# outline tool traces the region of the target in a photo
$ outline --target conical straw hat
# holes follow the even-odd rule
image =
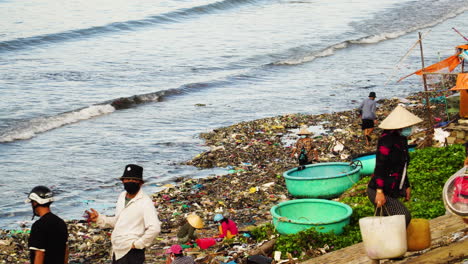
[[[203,228],[204,224],[202,220],[198,215],[194,214],[191,214],[187,216],[187,220],[190,225],[195,228]]]
[[[423,121],[423,120],[418,117],[407,110],[403,107],[399,105],[380,123],[379,128],[387,130],[398,129],[399,129],[412,126],[419,123]]]
[[[301,135],[311,135],[312,133],[308,130],[308,126],[304,125],[302,125],[299,132],[296,134]]]

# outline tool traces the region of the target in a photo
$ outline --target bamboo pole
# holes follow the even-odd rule
[[[425,93],[426,104],[427,118],[429,119],[429,123],[430,127],[425,139],[427,146],[433,145],[432,144],[432,140],[434,132],[433,127],[434,127],[433,122],[432,113],[430,107],[429,97],[427,91],[428,91],[427,86],[426,74],[424,72],[425,65],[424,64],[424,58],[422,42],[422,35],[420,31],[419,34],[419,39],[421,58],[422,68],[423,70],[422,75]]]

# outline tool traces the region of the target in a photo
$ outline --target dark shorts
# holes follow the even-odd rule
[[[362,119],[362,123],[361,126],[363,130],[366,129],[370,128],[374,128],[374,120],[368,119]]]

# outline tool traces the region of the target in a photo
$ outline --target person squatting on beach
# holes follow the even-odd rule
[[[144,263],[145,257],[145,248],[148,248],[159,233],[161,224],[159,220],[157,212],[150,197],[144,193],[141,187],[144,183],[143,178],[143,168],[137,165],[130,164],[125,167],[123,175],[120,179],[124,186],[125,191],[120,194],[116,204],[116,211],[113,217],[102,215],[92,208],[87,213],[90,221],[98,224],[101,228],[110,227],[114,228],[111,236],[112,250],[112,264],[139,264]]]
[[[368,197],[375,207],[383,211],[383,215],[405,215],[407,227],[411,220],[411,215],[409,211],[399,199],[400,197],[404,197],[406,201],[410,200],[411,191],[409,179],[406,174],[407,168],[409,164],[409,157],[407,139],[411,134],[413,126],[423,121],[419,118],[401,106],[397,106],[382,122],[379,126],[383,131],[378,141],[377,147],[375,171],[368,185],[367,192]]]
[[[195,264],[195,262],[192,257],[188,256],[184,256],[183,252],[183,248],[180,245],[176,244],[177,245],[173,245],[168,249],[166,250],[166,254],[170,254],[165,263],[166,264]]]
[[[32,226],[28,243],[28,246],[30,250],[30,264],[68,264],[68,244],[67,246],[68,236],[67,225],[62,219],[51,212],[50,205],[54,200],[52,191],[48,188],[44,186],[36,186],[30,192],[26,201],[32,205],[33,215],[41,217]]]
[[[203,221],[198,215],[194,214],[189,214],[184,221],[181,226],[177,234],[178,242],[182,244],[184,244],[188,242],[192,242],[197,239],[196,230],[197,229],[202,229],[204,225]]]
[[[309,164],[311,164],[313,160],[318,160],[318,152],[313,142],[312,138],[310,138],[311,133],[308,129],[306,125],[303,125],[298,133],[296,134],[300,136],[293,148],[291,153],[291,157],[294,157],[297,153],[299,166],[303,166]]]
[[[365,139],[366,139],[366,145],[370,145],[372,132],[373,132],[376,121],[376,101],[375,103],[376,93],[374,92],[370,92],[368,98],[364,99],[358,108],[359,110],[362,121],[361,127],[363,131]]]
[[[225,238],[230,239],[234,237],[238,234],[238,229],[236,223],[230,219],[226,218],[222,215],[217,213],[214,217],[214,222],[219,223],[218,230],[219,228],[219,238]]]

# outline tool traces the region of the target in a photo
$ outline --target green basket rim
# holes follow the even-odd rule
[[[360,166],[356,166],[354,169],[348,172],[340,174],[328,176],[303,177],[293,176],[292,176],[288,174],[297,171],[298,169],[297,167],[289,170],[283,173],[283,177],[286,179],[291,180],[313,180],[326,179],[337,178],[346,176],[357,173],[362,169]],[[346,162],[327,162],[323,163],[320,163],[305,165],[306,168],[304,170],[311,167],[318,167],[322,166],[335,165],[350,166],[350,163]]]
[[[308,199],[297,199],[291,200],[277,204],[270,209],[270,212],[273,218],[280,222],[286,222],[295,224],[306,225],[314,225],[331,224],[340,222],[350,217],[353,211],[351,207],[348,205],[340,202],[323,199],[306,198]],[[329,222],[306,222],[302,221],[300,222],[295,220],[289,219],[286,221],[279,220],[282,218],[287,218],[276,214],[276,210],[282,206],[290,204],[299,203],[310,203],[310,202],[331,204],[342,207],[346,210],[346,214],[341,217]]]

